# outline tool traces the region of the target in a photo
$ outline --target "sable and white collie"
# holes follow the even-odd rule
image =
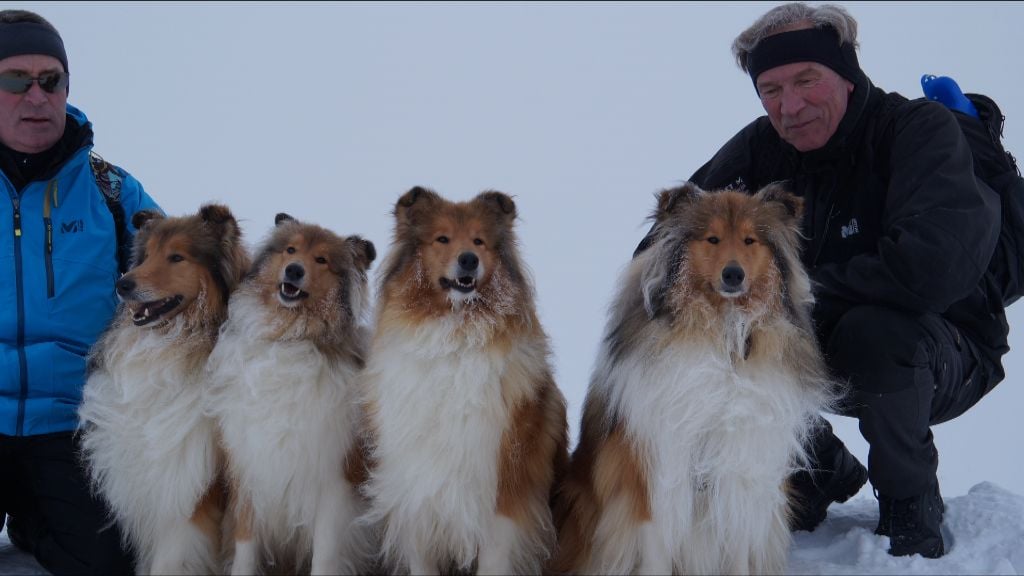
[[[369,521],[383,522],[382,560],[392,571],[419,574],[474,570],[480,573],[539,573],[556,544],[549,503],[557,471],[568,463],[565,401],[553,381],[548,340],[536,316],[531,282],[519,258],[513,226],[517,210],[510,196],[488,190],[469,202],[453,203],[420,186],[403,194],[395,208],[396,225],[393,244],[382,271],[375,333],[364,377],[370,432],[374,442],[373,465],[366,492],[372,499]]]
[[[91,351],[89,372],[79,412],[83,451],[94,486],[107,501],[127,541],[137,554],[137,570],[143,574],[212,573],[219,572],[219,545],[224,496],[220,475],[221,463],[214,423],[203,415],[201,374],[227,312],[229,295],[237,286],[250,263],[237,222],[227,207],[210,204],[191,216],[166,218],[156,212],[140,211],[131,220],[138,231],[134,243],[134,267],[116,282],[116,291],[122,302],[111,325]]]
[[[735,191],[706,192],[690,184],[660,193],[650,247],[636,255],[622,276],[585,402],[580,441],[556,503],[560,551],[552,569],[562,573],[649,574],[781,573],[785,569],[789,543],[787,477],[806,461],[803,446],[818,411],[829,406],[835,392],[826,375],[810,322],[811,286],[799,259],[798,226],[803,201],[772,185],[753,195]]]
[[[234,543],[232,574],[253,574],[264,570],[324,574],[353,573],[367,569],[372,531],[352,521],[365,511],[356,485],[366,476],[356,375],[363,367],[368,334],[363,318],[369,296],[367,271],[376,255],[374,244],[357,236],[343,237],[319,226],[298,221],[286,214],[278,214],[274,230],[258,252],[252,270],[233,297],[217,345],[208,362],[208,409],[219,424],[227,457],[231,499],[229,511]]]

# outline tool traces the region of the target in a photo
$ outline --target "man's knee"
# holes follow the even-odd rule
[[[849,382],[854,392],[869,393],[888,393],[906,389],[916,385],[927,385],[925,377],[934,358],[937,344],[933,329],[928,324],[926,316],[916,316],[893,309],[879,306],[861,306],[850,309],[836,324],[825,346],[825,353],[829,366],[837,376]]]

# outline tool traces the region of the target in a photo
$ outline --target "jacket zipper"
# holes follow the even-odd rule
[[[57,206],[57,182],[55,178],[48,185],[44,197],[43,217],[45,230],[45,261],[47,284],[47,296],[50,300],[55,296],[53,262],[52,264],[53,241],[53,228],[51,216],[50,200],[52,195],[54,206]]]
[[[25,320],[22,269],[21,240],[22,232],[20,208],[20,198],[17,192],[12,193],[14,228],[14,249],[16,296],[18,318],[17,325],[17,350],[20,373],[20,389],[15,436],[23,436],[24,421],[28,390],[27,361],[25,350]]]

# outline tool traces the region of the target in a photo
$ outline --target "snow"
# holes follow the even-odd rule
[[[798,575],[882,575],[895,574],[912,575],[937,574],[1024,575],[1024,497],[1010,492],[992,483],[982,482],[972,487],[966,495],[947,498],[943,529],[947,553],[940,559],[926,559],[919,556],[895,558],[887,554],[888,538],[873,534],[877,519],[877,504],[868,487],[846,503],[833,505],[825,522],[812,533],[796,532],[789,560],[788,573]],[[30,556],[19,551],[10,544],[4,531],[0,536],[0,576],[19,574],[48,574]]]

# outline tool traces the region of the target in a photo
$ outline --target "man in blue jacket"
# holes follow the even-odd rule
[[[0,186],[7,201],[0,200],[0,338],[0,524],[6,516],[8,533],[13,544],[32,553],[45,568],[56,573],[122,573],[132,571],[130,556],[122,550],[118,531],[110,522],[103,503],[91,495],[78,454],[74,433],[85,377],[87,352],[110,320],[117,304],[113,286],[119,274],[116,224],[90,163],[93,127],[82,112],[67,103],[69,88],[68,60],[59,32],[40,15],[20,10],[2,10],[0,16]],[[138,181],[119,170],[121,206],[128,218],[138,210],[157,207]]]

